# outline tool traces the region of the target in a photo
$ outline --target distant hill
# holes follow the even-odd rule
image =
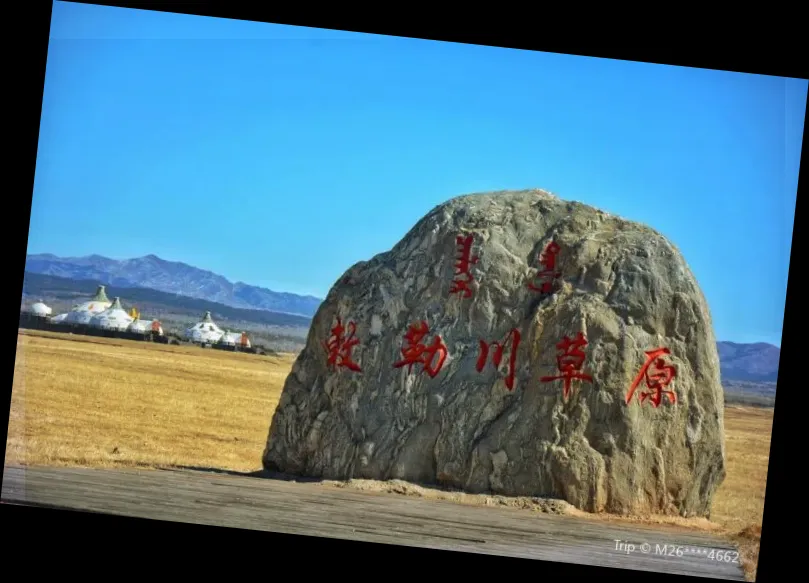
[[[116,260],[97,255],[82,257],[60,257],[50,254],[27,255],[25,272],[55,276],[76,280],[101,281],[118,288],[145,288],[209,301],[236,308],[262,310],[313,317],[322,300],[318,298],[274,291],[240,282],[233,283],[220,275],[179,262],[166,261],[154,255],[125,260]]]
[[[731,381],[761,383],[773,383],[777,381],[780,356],[780,349],[774,345],[763,343],[744,344],[731,342],[718,342],[717,344],[723,381]]]

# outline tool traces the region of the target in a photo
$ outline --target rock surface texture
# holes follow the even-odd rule
[[[711,498],[725,476],[723,400],[715,338],[706,301],[679,251],[655,230],[539,190],[464,195],[434,208],[390,251],[352,266],[334,286],[315,316],[306,345],[288,377],[271,425],[262,463],[267,470],[328,479],[359,478],[441,484],[474,493],[561,498],[583,510],[622,513],[675,513],[685,516],[710,516]]]

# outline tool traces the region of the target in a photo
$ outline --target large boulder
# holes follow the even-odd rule
[[[306,344],[286,381],[271,425],[262,464],[270,471],[330,479],[396,479],[449,486],[472,492],[561,498],[583,510],[622,513],[678,513],[684,516],[710,516],[711,498],[725,475],[723,400],[716,343],[708,307],[696,281],[677,248],[653,229],[538,190],[459,196],[433,209],[390,251],[353,266],[335,284],[315,316]]]

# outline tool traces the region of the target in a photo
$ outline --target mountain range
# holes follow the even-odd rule
[[[313,317],[322,300],[314,297],[274,291],[240,282],[233,283],[220,275],[179,262],[168,261],[153,255],[123,260],[117,260],[98,255],[82,257],[60,257],[50,254],[29,254],[26,258],[25,272],[47,275],[77,280],[92,280],[119,288],[146,288],[214,302],[235,308],[261,310]]]
[[[93,285],[102,283],[115,288],[130,288],[140,301],[147,301],[175,313],[182,311],[196,312],[203,308],[219,312],[229,319],[279,326],[307,327],[322,301],[314,297],[274,291],[240,282],[233,283],[220,275],[179,262],[166,261],[154,255],[125,260],[116,260],[97,255],[74,258],[57,257],[51,254],[27,255],[25,269],[29,292],[35,294],[45,292],[48,297],[59,297],[69,290],[71,296],[80,290],[91,293]],[[723,383],[754,383],[774,386],[778,375],[780,348],[764,343],[744,344],[720,340],[717,344]],[[279,318],[280,314],[300,315],[300,319]],[[31,274],[51,276],[51,279],[31,278]],[[158,296],[149,295],[148,290],[164,292]],[[225,307],[239,309],[231,314]]]
[[[756,343],[746,344],[724,341],[717,343],[718,352],[720,363],[722,378],[726,380],[759,383],[773,383],[777,381],[780,358],[780,348],[767,343]]]

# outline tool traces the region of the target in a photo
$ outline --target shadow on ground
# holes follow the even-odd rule
[[[175,465],[162,467],[163,470],[188,471],[211,473],[242,477],[259,478],[289,482],[310,483],[314,483],[323,482],[324,480],[320,478],[303,477],[264,470],[259,470],[251,472],[243,472],[218,468],[196,466]]]
[[[378,488],[371,488],[379,491],[433,498],[450,498],[461,496],[480,497],[486,505],[499,505],[530,508],[548,513],[563,514],[570,505],[562,499],[546,496],[542,497],[532,496],[508,496],[496,494],[492,492],[468,492],[447,484],[423,482],[413,482],[394,479],[387,480],[366,480],[379,484]],[[198,466],[174,465],[160,468],[165,470],[202,472],[242,477],[256,478],[297,483],[324,483],[342,485],[348,485],[357,481],[364,482],[364,478],[335,479],[310,477],[281,473],[264,469],[251,472],[243,472],[218,468]]]
[[[164,467],[160,469],[179,471],[192,471],[234,476],[265,479],[289,482],[306,483],[348,483],[354,481],[351,479],[335,479],[311,477],[281,473],[264,469],[251,472],[243,472],[218,468],[199,466],[173,465]],[[443,484],[415,482],[406,482],[399,480],[372,480],[378,482],[401,483],[449,494],[463,494],[463,491]],[[490,493],[482,493],[486,495],[494,495]],[[361,477],[356,479],[363,480]]]

